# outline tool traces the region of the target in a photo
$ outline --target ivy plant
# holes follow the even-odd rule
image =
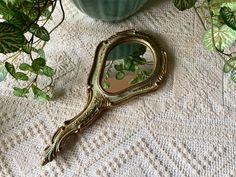
[[[54,69],[47,65],[44,49],[44,47],[50,39],[50,34],[61,24],[64,19],[64,12],[61,0],[0,0],[0,53],[5,57],[0,63],[0,82],[5,80],[8,75],[19,81],[23,82],[21,87],[17,86],[13,87],[13,95],[20,97],[27,97],[30,93],[30,92],[34,94],[35,99],[42,100],[50,100],[50,91],[53,86],[53,77],[55,73]],[[62,20],[52,29],[47,29],[47,23],[52,19],[52,15],[58,3],[62,12]],[[38,82],[40,77],[45,77],[50,81],[40,86]],[[20,63],[23,54],[26,54],[28,61]]]
[[[53,86],[53,77],[56,71],[48,65],[44,50],[45,45],[50,39],[51,33],[64,21],[64,12],[61,0],[0,0],[0,54],[4,55],[4,59],[0,63],[0,82],[5,80],[7,77],[11,77],[23,83],[21,87],[13,86],[13,95],[21,97],[26,97],[32,92],[37,100],[51,100],[50,91]],[[205,30],[203,37],[203,43],[206,49],[217,52],[221,58],[225,63],[223,69],[224,72],[230,74],[232,81],[236,82],[236,51],[228,52],[235,43],[236,39],[236,0],[172,0],[175,7],[182,11],[193,8],[200,20]],[[140,56],[131,56],[124,58],[122,62],[114,66],[114,70],[116,71],[116,79],[123,79],[126,73],[131,71],[136,72],[137,77],[130,82],[132,83],[136,83],[148,76],[148,73],[142,70],[140,66],[145,63],[146,60]],[[52,15],[58,3],[62,12],[62,21],[52,29],[47,29],[47,23],[52,19]],[[42,85],[39,84],[39,77],[47,77],[49,82]],[[22,54],[26,54],[29,60],[19,64]],[[103,84],[105,87],[109,87],[109,84],[106,79]],[[111,73],[111,69],[108,69],[106,74],[108,78]]]
[[[206,49],[217,52],[221,58],[224,62],[223,73],[230,73],[231,80],[236,83],[236,51],[232,51],[232,46],[236,44],[236,0],[173,0],[173,4],[180,10],[183,11],[188,9],[193,8],[200,20],[202,25],[205,30],[203,37],[203,43]],[[230,51],[232,52],[225,52]]]

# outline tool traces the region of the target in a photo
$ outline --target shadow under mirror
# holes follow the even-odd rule
[[[145,45],[137,42],[125,42],[127,43],[122,43],[115,46],[109,53],[106,59],[106,63],[104,71],[101,82],[101,84],[104,90],[110,93],[115,93],[120,92],[129,88],[130,87],[147,80],[152,73],[154,69],[154,57],[151,49]]]

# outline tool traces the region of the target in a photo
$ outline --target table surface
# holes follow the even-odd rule
[[[111,24],[92,19],[79,12],[70,1],[65,2],[66,20],[51,36],[51,40],[45,48],[49,64],[58,70],[55,77],[55,92],[57,96],[54,101],[41,103],[29,98],[22,99],[12,96],[12,86],[20,84],[9,77],[7,81],[0,83],[0,176],[28,177],[51,176],[86,177],[105,176],[126,177],[187,176],[193,177],[198,176],[236,176],[236,118],[234,114],[236,106],[236,85],[231,82],[228,75],[224,75],[222,71],[223,63],[216,54],[208,52],[203,48],[201,43],[202,29],[201,25],[193,11],[180,12],[174,8],[170,1],[162,0],[151,0],[140,12],[123,22]],[[151,34],[157,38],[161,46],[167,50],[169,57],[169,68],[167,80],[160,89],[154,93],[148,94],[128,103],[107,112],[97,121],[81,134],[75,136],[69,149],[65,151],[54,161],[44,167],[40,166],[40,155],[45,146],[49,143],[51,135],[62,122],[75,116],[82,110],[86,102],[86,82],[92,63],[96,47],[100,42],[116,32],[132,28],[144,31]],[[56,11],[52,26],[58,21],[60,14]]]

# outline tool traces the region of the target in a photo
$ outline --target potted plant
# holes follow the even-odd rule
[[[73,0],[74,4],[84,13],[85,13],[91,17],[105,21],[114,22],[122,20],[132,15],[140,9],[148,0]]]

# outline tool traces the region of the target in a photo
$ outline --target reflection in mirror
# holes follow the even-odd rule
[[[152,72],[154,68],[154,59],[153,54],[150,48],[140,43],[134,42],[130,42],[126,43],[123,43],[116,46],[112,49],[108,55],[101,83],[104,90],[110,93],[114,93],[122,91],[134,85],[142,82],[148,79]]]

